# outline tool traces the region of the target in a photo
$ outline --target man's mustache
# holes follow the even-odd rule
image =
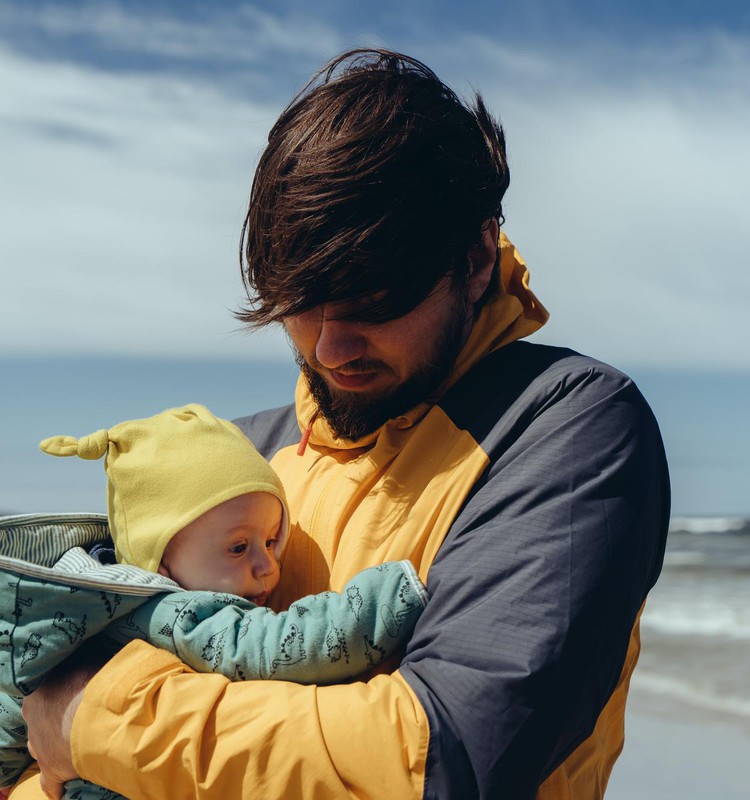
[[[393,374],[393,369],[386,363],[377,359],[373,359],[359,358],[336,367],[334,371],[347,375],[364,374],[374,372],[379,372],[389,374]],[[311,368],[317,372],[332,371],[321,364],[313,353],[308,359],[302,359]]]

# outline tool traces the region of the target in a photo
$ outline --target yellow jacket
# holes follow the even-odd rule
[[[660,568],[668,516],[669,489],[660,435],[649,409],[630,380],[612,368],[567,350],[516,342],[544,323],[547,314],[529,290],[526,269],[511,243],[501,239],[501,288],[482,311],[438,404],[418,406],[360,442],[335,439],[300,381],[295,407],[259,414],[238,422],[281,475],[288,495],[292,528],[274,604],[279,609],[301,595],[340,587],[359,570],[386,560],[411,559],[432,596],[397,669],[352,684],[322,687],[266,682],[231,683],[220,675],[197,675],[170,656],[138,641],[126,647],[90,683],[73,725],[73,759],[82,776],[132,798],[342,798],[492,797],[588,800],[601,797],[623,741],[623,715],[628,682],[639,652],[637,618]],[[312,422],[312,435],[301,456],[297,450],[300,434]]]

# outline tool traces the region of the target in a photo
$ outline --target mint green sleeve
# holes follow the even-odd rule
[[[11,786],[31,762],[31,758],[26,747],[26,726],[21,714],[21,701],[0,692],[0,788]]]
[[[338,593],[330,591],[304,597],[292,604],[287,611],[278,613],[231,595],[190,591],[158,596],[132,612],[118,627],[119,641],[140,637],[177,655],[183,662],[197,671],[220,673],[233,680],[270,679],[319,684],[337,683],[356,676],[403,649],[427,601],[427,594],[410,561],[385,563],[360,572]]]

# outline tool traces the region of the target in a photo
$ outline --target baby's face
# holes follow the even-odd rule
[[[170,541],[164,551],[159,571],[187,589],[226,592],[246,598],[262,606],[279,581],[280,573],[274,549],[282,521],[282,507],[280,501],[271,494],[259,492],[239,496],[214,507],[177,533]]]

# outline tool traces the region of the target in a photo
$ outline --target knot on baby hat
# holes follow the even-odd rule
[[[57,456],[78,456],[82,459],[91,460],[99,459],[107,453],[109,442],[109,433],[107,429],[102,429],[79,439],[69,436],[58,436],[47,438],[40,443],[40,448],[43,452]]]

